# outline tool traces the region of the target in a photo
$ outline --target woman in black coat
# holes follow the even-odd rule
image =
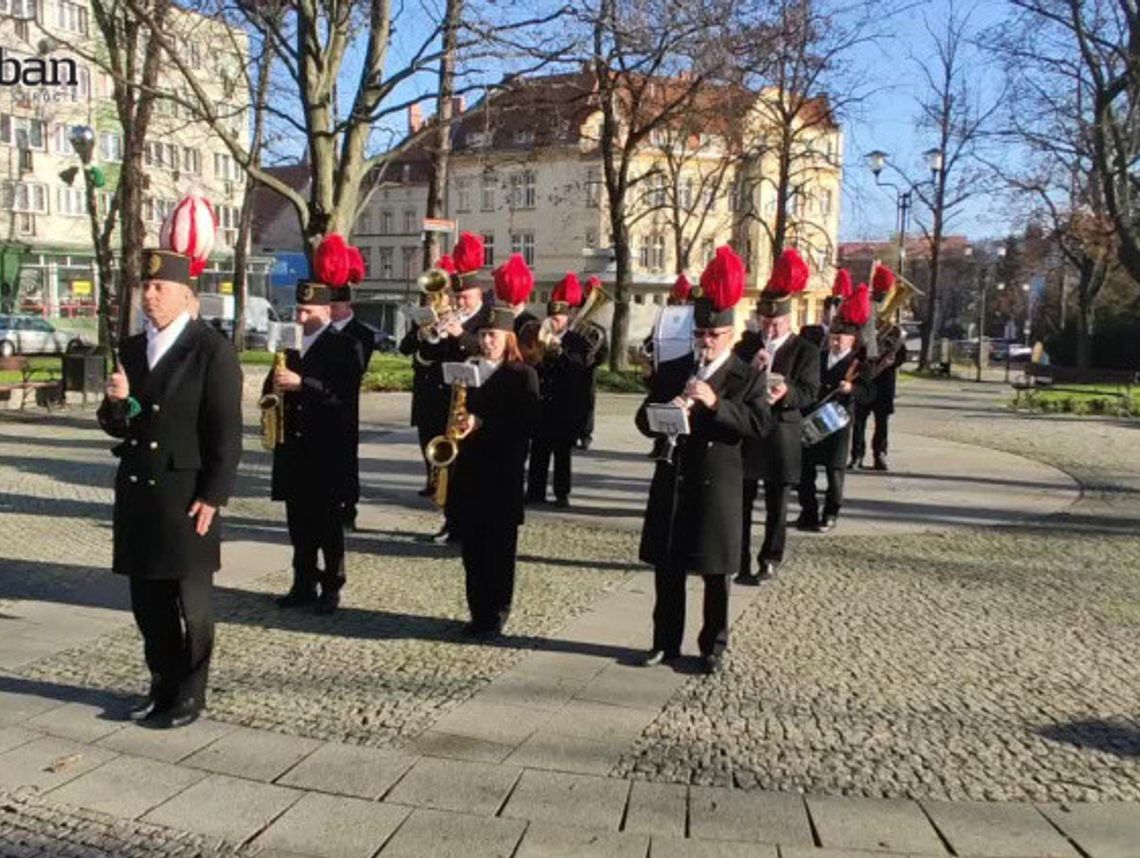
[[[194,721],[204,704],[213,640],[212,575],[220,566],[220,523],[215,514],[232,493],[241,452],[241,370],[233,346],[212,327],[189,316],[193,297],[187,257],[164,251],[146,250],[143,263],[151,278],[143,283],[142,304],[149,320],[146,332],[126,338],[97,416],[102,429],[122,441],[112,451],[119,457],[113,518],[114,573],[129,576],[132,610],[141,633],[151,682],[147,701],[130,715],[155,728],[179,727]]]
[[[448,508],[459,528],[471,620],[464,629],[466,635],[493,636],[500,634],[510,612],[513,597],[518,529],[524,518],[523,485],[528,443],[538,420],[539,386],[536,372],[522,360],[513,328],[514,316],[508,307],[496,307],[479,333],[483,366],[493,371],[478,387],[467,390],[466,413],[458,422],[462,440],[450,480]]]

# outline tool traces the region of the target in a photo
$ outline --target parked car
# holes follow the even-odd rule
[[[1031,347],[1017,342],[993,341],[990,348],[990,360],[997,362],[1003,362],[1008,359],[1010,363],[1029,361],[1032,351]]]
[[[0,315],[0,356],[43,354],[58,354],[93,345],[95,341],[84,333],[56,328],[51,322],[38,316],[22,315]]]

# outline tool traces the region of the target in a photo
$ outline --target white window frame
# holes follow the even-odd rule
[[[586,169],[585,176],[586,206],[592,208],[596,208],[600,205],[602,185],[601,176],[601,169],[597,167],[590,167]]]
[[[496,174],[491,170],[487,170],[482,174],[480,190],[481,198],[481,203],[480,207],[482,211],[494,211],[496,206],[497,180]]]
[[[49,133],[46,123],[42,120],[28,117],[18,117],[3,113],[0,117],[0,143],[18,147],[19,138],[22,131],[28,142],[27,148],[31,150],[45,152],[47,151]],[[33,134],[33,129],[38,129],[40,144],[36,145],[32,142]]]
[[[48,186],[41,182],[9,182],[5,184],[6,207],[13,212],[31,214],[45,214],[49,213],[48,202]]]
[[[493,268],[495,256],[495,237],[493,232],[481,234],[484,246],[484,268]]]
[[[393,279],[393,248],[389,247],[376,247],[377,259],[377,267],[378,277],[383,280],[389,280]]]
[[[99,135],[99,148],[100,158],[103,162],[110,163],[120,163],[122,160],[122,148],[123,146],[122,135],[118,132],[101,131]]]
[[[456,206],[457,211],[465,212],[470,211],[471,205],[471,181],[469,177],[456,178],[456,197],[457,201]]]
[[[69,131],[69,127],[63,124],[54,124],[52,127],[52,150],[54,154],[69,157],[78,157],[70,140]]]
[[[511,233],[511,253],[522,253],[524,260],[530,266],[534,267],[535,237],[533,231],[520,231]]]
[[[69,32],[81,34],[85,36],[89,35],[89,26],[88,11],[86,7],[64,0],[57,0],[56,24],[59,29]]]
[[[392,234],[393,220],[393,214],[391,210],[385,209],[380,211],[380,222],[379,233],[383,235],[388,235]]]
[[[417,227],[418,223],[417,210],[413,208],[405,208],[403,212],[403,233],[409,235],[414,234],[420,231]]]
[[[83,188],[60,186],[57,190],[57,202],[56,213],[61,216],[74,217],[87,216],[85,192]]]
[[[402,247],[401,262],[403,279],[410,281],[418,275],[416,260],[420,253],[419,248],[413,247]]]

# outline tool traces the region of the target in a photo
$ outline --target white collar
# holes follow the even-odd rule
[[[766,348],[770,355],[774,357],[775,353],[785,344],[792,335],[791,330],[779,338],[770,343],[766,344]]]
[[[148,368],[153,369],[182,333],[190,321],[189,313],[184,311],[165,327],[161,329],[156,328],[148,320],[146,326],[146,351]]]
[[[827,366],[829,369],[846,358],[851,353],[852,349],[848,349],[836,355],[828,351],[828,361]]]
[[[302,335],[302,343],[300,351],[301,356],[303,357],[316,339],[320,336],[331,326],[327,323],[311,335]]]
[[[338,331],[343,331],[346,326],[354,319],[354,313],[350,312],[349,315],[340,320],[331,322],[332,327]]]
[[[725,364],[731,355],[731,349],[726,348],[718,357],[702,366],[698,368],[697,375],[700,380],[706,381]]]

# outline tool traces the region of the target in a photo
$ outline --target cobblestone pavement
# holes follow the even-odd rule
[[[43,800],[30,793],[13,793],[0,790],[0,858],[222,858],[249,854],[249,851],[212,843],[206,837],[139,822],[124,820],[104,814]]]
[[[903,431],[979,443],[1052,463],[1083,480],[1086,494],[1067,511],[1022,528],[959,529],[943,534],[890,537],[830,537],[797,541],[781,578],[750,607],[735,629],[725,672],[713,681],[692,681],[682,688],[614,772],[648,779],[835,794],[962,799],[1103,800],[1140,798],[1140,577],[1138,425],[1011,415],[1000,389],[914,382],[907,384],[894,425]],[[985,504],[985,486],[979,485],[978,504]],[[907,474],[875,476],[899,481]]]

